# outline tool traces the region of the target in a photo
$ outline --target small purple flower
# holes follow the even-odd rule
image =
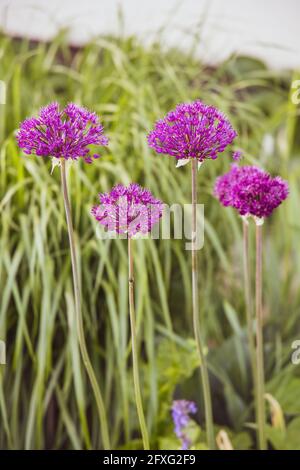
[[[151,231],[153,225],[158,222],[159,218],[162,216],[163,204],[160,200],[155,198],[149,190],[142,187],[135,183],[131,183],[128,187],[119,184],[113,187],[110,193],[99,194],[100,205],[93,207],[91,211],[92,214],[98,222],[107,228],[108,231],[112,231],[121,234],[127,234],[130,238],[138,233],[145,234]]]
[[[273,178],[270,174],[255,166],[244,166],[240,167],[233,163],[230,171],[217,179],[214,188],[214,194],[224,206],[232,206],[243,216],[253,216],[261,219],[270,216],[274,209],[278,207],[282,201],[286,199],[288,195],[288,183],[278,176]]]
[[[225,115],[215,107],[206,105],[200,101],[194,101],[196,102],[180,104],[172,111],[167,114],[164,119],[157,121],[153,130],[148,134],[148,143],[156,152],[171,155],[178,160],[183,159],[197,158],[198,162],[202,162],[206,159],[216,159],[219,153],[223,152],[228,145],[233,141],[237,134]]]
[[[75,160],[82,157],[86,163],[92,163],[93,159],[100,158],[98,154],[91,155],[89,145],[102,146],[108,145],[108,139],[104,134],[103,128],[96,114],[74,104],[70,102],[64,109],[60,110],[58,103],[52,103],[41,109],[38,117],[32,117],[27,119],[22,122],[16,138],[19,145],[26,154],[31,154],[43,157],[51,157]]]
[[[242,157],[242,151],[240,150],[238,150],[234,152],[232,156],[233,160],[236,161],[240,161]]]
[[[174,430],[176,435],[181,441],[182,446],[182,450],[186,450],[190,448],[191,443],[190,439],[186,436],[186,428],[189,423],[191,419],[189,415],[194,414],[198,411],[196,405],[193,401],[181,400],[174,400],[172,407],[172,416],[175,427]]]

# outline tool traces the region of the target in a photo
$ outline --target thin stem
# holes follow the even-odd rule
[[[110,450],[110,441],[104,403],[102,396],[88,353],[85,340],[81,307],[81,296],[76,252],[70,202],[69,200],[67,187],[65,161],[62,158],[61,163],[61,180],[63,197],[67,224],[71,257],[75,303],[76,319],[77,332],[80,349],[83,361],[85,367],[92,387],[96,402],[98,411],[101,429],[104,450]]]
[[[266,450],[265,424],[265,410],[264,387],[264,370],[263,347],[263,329],[262,306],[262,225],[256,225],[256,347],[257,369],[257,414],[258,436],[259,446],[260,450]]]
[[[250,260],[249,259],[249,226],[248,221],[243,219],[243,257],[244,279],[244,284],[245,300],[246,308],[247,330],[249,348],[252,373],[253,386],[254,394],[254,401],[256,405],[256,396],[257,392],[256,387],[256,378],[257,374],[256,367],[256,357],[255,342],[253,328],[253,310],[251,290]]]
[[[205,354],[204,353],[204,347],[201,335],[199,315],[199,309],[198,274],[197,251],[196,243],[197,241],[197,163],[196,159],[192,159],[192,293],[193,315],[193,325],[195,338],[200,361],[200,366],[202,382],[204,401],[207,439],[208,445],[210,449],[215,449],[215,442],[213,426],[212,404],[208,372]]]
[[[136,404],[138,416],[139,421],[142,435],[144,451],[150,449],[148,433],[143,409],[140,385],[139,374],[138,361],[137,338],[136,325],[135,314],[134,291],[134,271],[133,258],[131,240],[128,236],[128,272],[129,294],[129,308],[131,331],[132,353],[133,370],[133,374],[135,397]]]

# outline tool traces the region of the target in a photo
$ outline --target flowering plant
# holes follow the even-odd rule
[[[265,432],[265,409],[264,376],[263,335],[262,292],[262,273],[263,269],[262,256],[263,251],[262,240],[262,226],[265,217],[269,217],[272,213],[288,196],[288,183],[278,176],[273,178],[269,173],[255,166],[246,166],[240,167],[234,163],[229,172],[217,178],[214,188],[214,193],[224,207],[233,206],[243,218],[243,230],[244,274],[246,308],[248,337],[251,359],[251,363],[255,393],[257,424],[257,433],[259,448],[263,450],[267,448],[267,442]],[[249,235],[247,217],[254,217],[256,225],[256,270],[255,279],[256,293],[255,297],[256,319],[256,339],[254,343],[253,332],[253,324],[249,254]]]
[[[92,163],[93,159],[98,158],[98,154],[90,155],[90,145],[108,145],[108,140],[103,132],[103,128],[96,114],[74,104],[70,103],[61,111],[58,104],[54,102],[42,108],[38,117],[31,117],[22,122],[16,137],[19,145],[25,153],[45,157],[52,157],[53,167],[58,163],[60,167],[62,195],[64,203],[69,242],[73,280],[77,333],[82,359],[92,387],[98,411],[102,434],[103,448],[110,449],[110,438],[103,398],[88,352],[85,339],[81,306],[81,293],[75,241],[70,202],[68,193],[66,171],[66,160],[76,160],[82,157],[86,163]]]
[[[182,446],[182,450],[188,450],[191,444],[191,442],[186,433],[186,429],[191,419],[189,414],[194,414],[198,411],[196,405],[193,401],[183,400],[174,400],[172,407],[172,416],[175,427],[175,433],[181,441]]]

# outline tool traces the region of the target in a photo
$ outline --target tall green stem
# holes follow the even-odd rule
[[[215,442],[213,426],[212,404],[207,365],[201,333],[199,315],[199,303],[198,280],[197,246],[196,245],[198,237],[197,236],[197,163],[196,159],[192,159],[192,294],[193,316],[193,325],[195,338],[200,361],[200,366],[202,382],[204,401],[207,439],[208,445],[210,449],[215,449]]]
[[[129,295],[129,309],[130,317],[131,333],[132,351],[133,373],[134,386],[136,406],[142,435],[144,451],[150,449],[148,433],[143,409],[140,385],[139,374],[138,361],[137,338],[136,326],[135,313],[134,290],[134,269],[132,247],[131,240],[128,236],[128,273]]]
[[[264,386],[264,370],[263,347],[263,329],[262,306],[262,226],[257,224],[256,227],[256,347],[257,369],[257,414],[258,436],[259,446],[260,450],[266,450],[265,424],[265,409]]]
[[[249,348],[252,374],[255,407],[257,407],[256,402],[256,379],[257,375],[256,366],[256,357],[255,342],[253,328],[253,307],[251,291],[251,278],[250,271],[249,248],[249,225],[247,220],[243,219],[243,257],[244,279],[244,284],[245,300],[246,308],[247,330]]]
[[[71,214],[71,210],[67,187],[65,161],[61,158],[61,180],[63,197],[67,224],[69,240],[73,279],[73,284],[75,301],[76,321],[77,331],[79,344],[83,362],[85,367],[92,387],[96,402],[98,411],[101,429],[104,450],[110,450],[110,441],[104,403],[102,396],[88,353],[85,340],[81,307],[81,296],[79,279],[73,226]]]

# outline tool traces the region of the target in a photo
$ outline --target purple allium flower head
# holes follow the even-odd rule
[[[167,114],[164,119],[157,121],[153,130],[148,134],[148,145],[157,152],[174,156],[177,160],[195,158],[201,163],[206,159],[216,159],[219,153],[223,152],[228,145],[232,142],[237,135],[231,124],[225,115],[215,107],[206,105],[200,101],[196,101],[191,103],[180,104],[172,111]]]
[[[60,110],[58,103],[52,103],[41,109],[38,117],[31,117],[22,122],[19,130],[17,134],[17,139],[19,146],[23,149],[26,154],[33,154],[39,156],[60,158],[76,160],[80,157],[83,157],[86,163],[92,163],[93,159],[100,158],[97,154],[91,155],[89,145],[104,146],[108,145],[108,139],[104,134],[103,128],[96,114],[74,104],[70,102],[64,109]]]
[[[241,216],[247,216],[251,215],[258,218],[264,218],[270,216],[273,210],[280,205],[282,201],[286,199],[288,195],[288,183],[278,176],[273,178],[270,174],[255,166],[244,166],[240,167],[234,163],[230,171],[217,179],[215,184],[214,191],[215,196],[219,199],[222,205],[235,207]]]
[[[182,446],[182,450],[186,450],[190,448],[191,443],[189,439],[186,434],[185,430],[190,421],[190,414],[194,414],[198,411],[196,405],[193,401],[181,400],[174,400],[172,407],[172,416],[175,427],[174,430],[176,435],[181,441]]]
[[[162,216],[163,204],[160,200],[155,198],[149,190],[142,187],[135,183],[131,183],[128,187],[119,184],[113,187],[110,193],[99,194],[100,205],[92,207],[91,213],[99,223],[106,227],[108,231],[113,231],[122,234],[126,234],[130,238],[139,233],[146,234],[151,231],[153,225],[158,222],[159,218]]]

